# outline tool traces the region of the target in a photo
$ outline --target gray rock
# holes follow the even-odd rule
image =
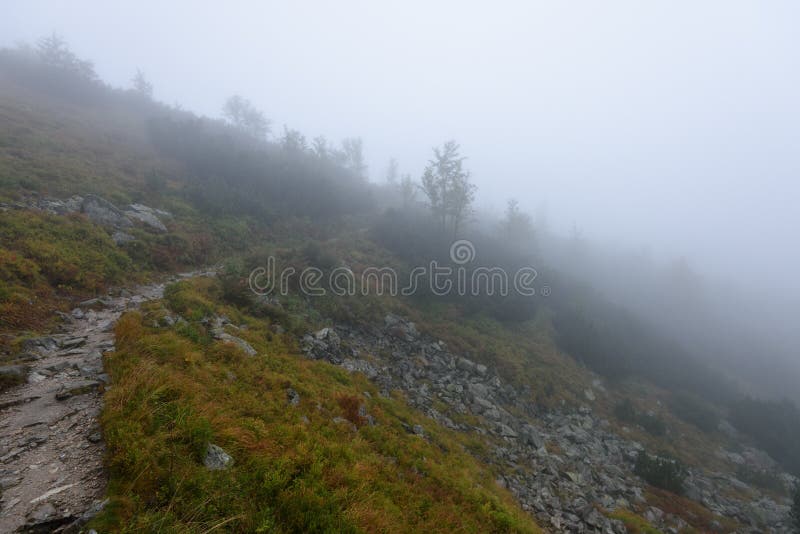
[[[22,342],[21,347],[24,351],[33,352],[43,354],[54,350],[58,347],[58,343],[53,337],[42,337],[38,338],[27,339]]]
[[[234,461],[230,455],[220,447],[214,444],[209,443],[207,447],[204,462],[205,467],[210,470],[221,470],[226,469],[232,465]]]
[[[83,200],[81,207],[81,211],[92,221],[103,226],[115,228],[127,228],[132,226],[131,221],[124,215],[125,214],[110,202],[100,197],[93,195],[87,195]]]
[[[294,406],[298,406],[300,403],[300,396],[298,392],[292,388],[288,388],[286,391],[287,395],[287,401],[289,405]]]
[[[129,219],[138,221],[144,224],[154,230],[161,233],[167,232],[167,228],[158,217],[155,210],[147,206],[139,204],[131,204],[124,213]]]

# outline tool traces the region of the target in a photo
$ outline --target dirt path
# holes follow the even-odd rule
[[[104,447],[97,419],[101,409],[102,390],[109,378],[103,373],[102,354],[114,349],[113,325],[122,313],[146,301],[163,297],[165,282],[118,291],[116,296],[109,296],[84,303],[65,320],[58,333],[25,342],[29,368],[27,383],[0,394],[0,532],[74,532],[103,506],[106,478],[103,467]],[[188,273],[180,277],[191,277],[200,273]]]

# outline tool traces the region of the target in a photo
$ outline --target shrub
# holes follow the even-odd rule
[[[641,413],[636,410],[631,400],[627,398],[615,405],[614,414],[619,420],[640,426],[649,433],[655,436],[662,436],[666,434],[666,424],[661,418],[653,414]]]
[[[680,495],[684,491],[683,484],[686,476],[685,469],[679,461],[666,455],[650,455],[644,451],[639,452],[635,465],[634,472],[649,484]]]
[[[672,397],[670,404],[671,409],[676,416],[688,423],[689,423],[706,432],[713,432],[717,427],[719,420],[717,413],[706,403],[694,395],[687,393],[678,393]]]

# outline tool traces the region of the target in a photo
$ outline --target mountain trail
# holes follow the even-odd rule
[[[166,284],[175,280],[214,273],[210,272],[193,272],[180,275],[159,283],[118,290],[106,296],[84,302],[70,314],[65,314],[58,331],[48,336],[27,340],[23,344],[23,358],[28,361],[19,370],[27,373],[27,383],[0,393],[0,532],[78,532],[81,526],[103,508],[107,478],[103,464],[105,449],[98,420],[102,405],[102,392],[109,380],[103,369],[102,354],[115,349],[113,327],[121,314],[150,300],[162,298]]]

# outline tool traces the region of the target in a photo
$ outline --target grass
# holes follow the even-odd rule
[[[131,274],[132,263],[129,257],[115,246],[106,232],[81,216],[59,217],[36,212],[10,211],[0,213],[0,330],[35,328],[43,323],[59,305],[58,295],[87,296],[97,294],[110,284],[119,283]]]
[[[518,508],[513,498],[495,484],[493,474],[463,450],[471,445],[467,436],[446,431],[410,409],[399,395],[382,398],[370,381],[324,362],[310,361],[298,355],[291,338],[270,333],[268,321],[248,316],[218,301],[221,290],[217,281],[201,278],[171,286],[164,304],[185,314],[191,329],[150,327],[160,305],[124,315],[117,326],[117,352],[107,356],[106,365],[114,384],[107,393],[102,422],[108,448],[111,504],[93,524],[100,531],[138,531],[201,532],[217,527],[234,532],[404,532],[408,531],[467,532],[538,532],[533,520]],[[246,329],[237,332],[260,351],[257,357],[248,357],[235,346],[214,341],[203,332],[202,315],[222,312]],[[201,463],[207,443],[219,444],[235,458],[234,466],[224,471],[208,471]],[[402,425],[424,425],[426,439],[408,433]],[[302,398],[297,407],[288,405],[286,389],[292,387]],[[378,422],[372,427],[359,412],[364,410]],[[339,417],[356,424],[334,422]]]

